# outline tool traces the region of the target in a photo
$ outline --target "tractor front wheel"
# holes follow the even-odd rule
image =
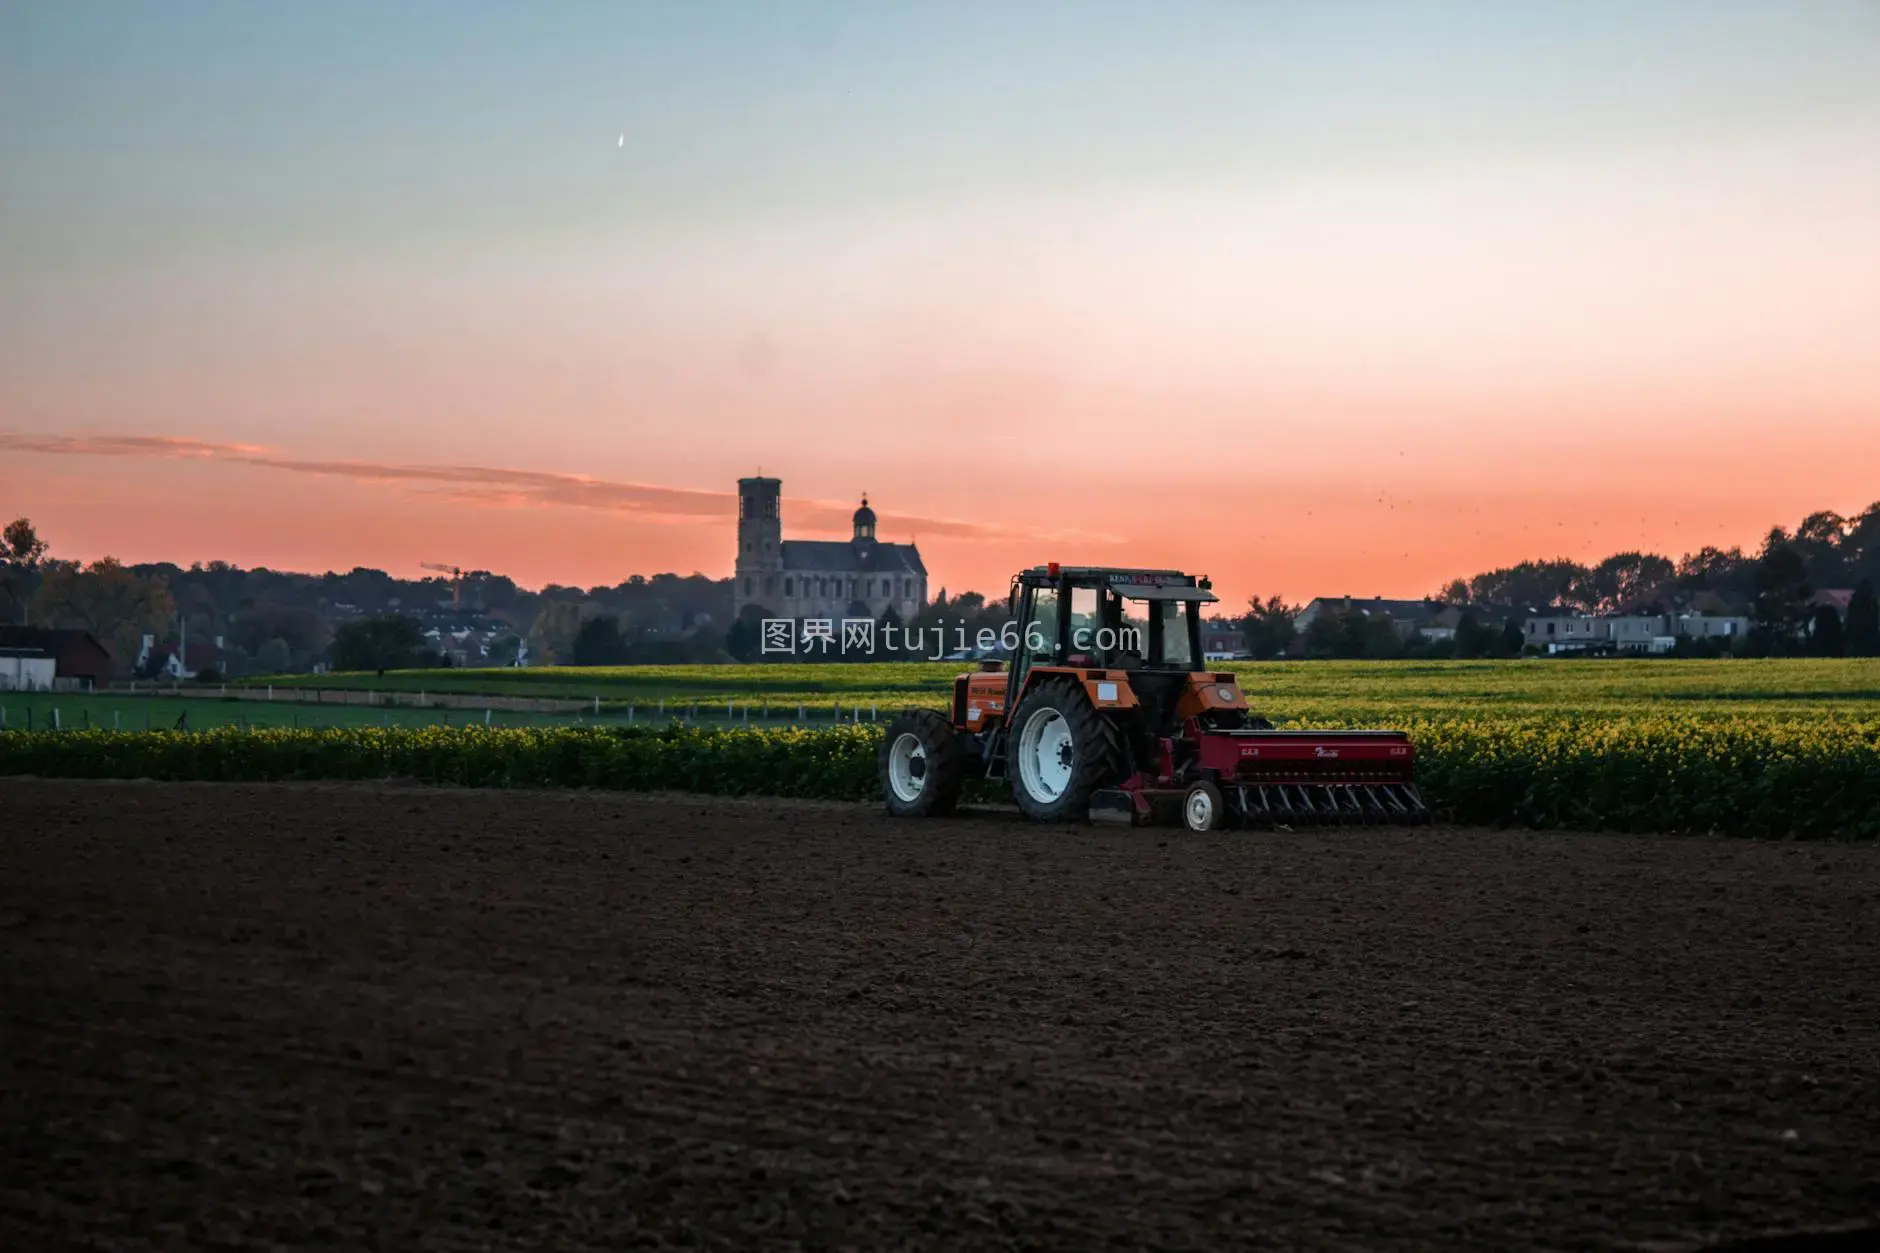
[[[1221,791],[1212,781],[1203,780],[1195,783],[1186,792],[1182,806],[1183,819],[1188,829],[1198,832],[1216,831],[1226,824],[1226,808]]]
[[[907,710],[891,722],[878,751],[878,772],[888,813],[897,817],[941,816],[954,811],[965,777],[965,757],[950,721],[933,710]]]
[[[1091,793],[1118,781],[1125,767],[1122,746],[1115,727],[1093,708],[1080,685],[1046,680],[1020,702],[1007,739],[1007,773],[1018,809],[1030,820],[1050,822],[1087,820]]]

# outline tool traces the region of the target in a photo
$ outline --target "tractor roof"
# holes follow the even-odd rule
[[[1024,571],[1018,576],[1021,581],[1037,586],[1050,586],[1063,579],[1082,586],[1105,586],[1130,599],[1200,601],[1209,602],[1219,600],[1208,588],[1208,580],[1179,571],[1168,569],[1073,566],[1037,566]]]
[[[1211,591],[1190,585],[1164,585],[1158,586],[1112,583],[1108,585],[1124,598],[1154,601],[1181,601],[1210,602],[1218,601],[1218,597]]]
[[[1196,578],[1183,572],[1170,569],[1076,566],[1059,566],[1054,569],[1049,566],[1041,565],[1025,570],[1024,575],[1051,578],[1059,576],[1111,582],[1141,582],[1153,585],[1196,584]]]

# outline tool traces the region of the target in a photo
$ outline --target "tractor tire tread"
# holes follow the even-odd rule
[[[1114,722],[1098,713],[1077,684],[1060,678],[1043,681],[1019,703],[1008,738],[1006,770],[1017,807],[1028,820],[1053,823],[1088,821],[1090,794],[1121,779],[1127,759],[1120,733]],[[1024,726],[1036,708],[1049,703],[1070,723],[1073,745],[1078,761],[1066,790],[1053,801],[1040,804],[1026,794],[1017,754]]]
[[[910,708],[905,710],[890,723],[877,749],[877,775],[887,812],[896,817],[939,817],[954,813],[963,788],[966,769],[966,757],[951,723],[943,714],[931,709]],[[905,803],[896,797],[889,783],[889,763],[893,745],[900,736],[910,732],[918,736],[925,752],[928,781],[917,800]]]

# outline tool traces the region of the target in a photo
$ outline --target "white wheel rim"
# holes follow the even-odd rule
[[[1213,816],[1214,806],[1212,798],[1205,790],[1197,789],[1189,794],[1186,804],[1186,814],[1189,827],[1195,830],[1208,830]]]
[[[889,785],[897,799],[907,803],[917,800],[923,792],[926,780],[924,768],[925,754],[918,737],[912,733],[904,733],[897,738],[890,751],[889,760]],[[913,766],[916,761],[923,763],[923,770],[917,774]]]
[[[1067,720],[1055,710],[1042,709],[1029,720],[1021,733],[1018,756],[1022,781],[1028,795],[1035,801],[1048,804],[1062,795],[1069,786],[1074,767],[1073,737]]]

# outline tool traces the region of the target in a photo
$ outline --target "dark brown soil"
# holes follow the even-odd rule
[[[1880,849],[1446,830],[1238,835],[1028,827],[1004,815],[894,824],[871,808],[549,793],[0,781],[0,1248],[931,1248],[1687,1248],[1730,1237],[1880,1218]]]

